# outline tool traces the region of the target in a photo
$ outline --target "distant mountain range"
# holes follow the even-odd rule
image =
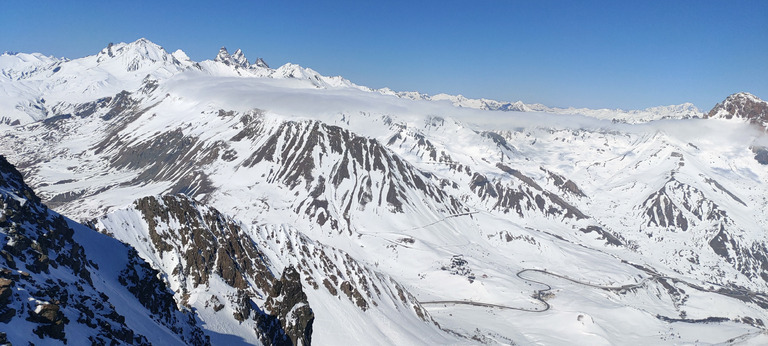
[[[261,58],[251,63],[241,52],[221,49],[213,60],[194,62],[181,50],[171,53],[144,38],[131,43],[110,44],[95,55],[72,60],[22,53],[0,55],[0,195],[3,199],[0,232],[0,343],[253,344],[591,344],[768,343],[768,211],[768,103],[749,93],[733,94],[705,114],[691,104],[628,111],[552,108],[541,105],[367,88],[290,63],[273,69]]]

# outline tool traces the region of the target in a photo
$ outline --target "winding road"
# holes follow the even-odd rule
[[[619,286],[603,286],[581,281],[542,269],[529,269],[519,270],[515,275],[522,280],[545,286],[545,288],[539,290],[535,290],[535,294],[532,297],[542,303],[543,309],[533,309],[508,306],[504,305],[485,303],[467,300],[452,300],[430,301],[419,302],[423,305],[452,304],[470,305],[484,307],[489,307],[538,313],[548,311],[551,307],[549,303],[542,297],[543,292],[549,291],[553,288],[550,285],[543,282],[523,277],[522,274],[529,272],[535,272],[559,278],[578,284],[603,290],[620,292],[644,286],[648,281],[669,278],[658,274],[653,274],[636,283]]]
[[[542,297],[542,293],[551,290],[551,286],[545,283],[538,281],[522,277],[521,274],[530,271],[540,272],[561,277],[560,275],[550,273],[546,271],[537,269],[525,269],[516,273],[516,276],[525,281],[531,282],[545,286],[546,288],[536,290],[533,298],[537,300],[543,304],[543,308],[539,309],[532,309],[485,303],[466,300],[456,300],[430,301],[420,302],[421,305],[453,304],[467,305],[485,307],[490,307],[503,309],[514,310],[529,312],[544,312],[550,309],[551,307]]]
[[[650,276],[644,278],[640,282],[618,286],[603,286],[581,281],[542,269],[524,269],[517,272],[516,276],[522,280],[535,283],[543,286],[546,288],[536,290],[532,297],[537,300],[543,305],[543,309],[533,309],[478,302],[467,300],[455,300],[431,301],[419,302],[423,305],[456,304],[495,308],[539,313],[547,311],[551,308],[550,304],[542,297],[543,293],[552,289],[549,284],[539,281],[524,277],[523,274],[529,272],[539,273],[551,276],[572,282],[581,285],[608,291],[621,292],[645,286],[649,281],[668,280],[680,282],[694,289],[706,292],[718,294],[741,300],[748,300],[756,303],[761,306],[766,306],[768,302],[768,298],[763,294],[757,293],[744,289],[735,290],[722,288],[718,289],[712,289],[703,287],[675,278],[662,275],[654,272],[647,268],[637,267],[646,271]],[[685,322],[691,322],[687,320],[679,320]],[[698,320],[690,320],[693,322],[698,322]],[[668,319],[674,323],[674,319]]]
[[[523,277],[522,274],[528,272],[535,272],[552,276],[578,284],[599,289],[619,292],[644,286],[649,280],[655,280],[665,277],[656,275],[644,278],[641,282],[619,286],[603,286],[577,280],[566,276],[540,269],[524,269],[517,272],[516,276],[522,280],[545,286],[545,288],[539,290],[535,290],[535,294],[532,297],[542,303],[543,309],[533,309],[507,306],[503,305],[478,302],[467,300],[452,300],[430,301],[419,302],[423,305],[454,304],[468,305],[484,307],[489,307],[538,313],[548,311],[551,307],[549,303],[542,297],[543,292],[549,291],[553,288],[550,285],[543,282]]]

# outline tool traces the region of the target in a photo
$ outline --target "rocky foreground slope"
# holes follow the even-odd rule
[[[132,344],[146,344],[150,343],[208,345],[209,340],[200,327],[193,311],[177,307],[173,294],[162,281],[158,280],[158,273],[136,254],[135,250],[117,241],[71,221],[48,209],[24,182],[19,172],[0,156],[0,192],[4,203],[0,222],[1,264],[0,291],[2,332],[0,338],[13,344],[33,343],[48,338],[71,344],[102,344],[112,342]]]

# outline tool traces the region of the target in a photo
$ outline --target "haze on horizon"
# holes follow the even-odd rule
[[[326,75],[340,75],[355,83],[375,88],[387,87],[399,91],[458,94],[468,97],[543,104],[555,107],[576,107],[633,109],[692,102],[704,112],[734,92],[746,91],[766,99],[768,92],[768,1],[678,1],[672,2],[544,1],[540,2],[506,1],[444,1],[363,3],[351,1],[237,2],[170,1],[161,3],[141,1],[119,3],[90,1],[70,2],[6,2],[0,16],[0,51],[26,52],[74,58],[95,54],[110,42],[131,42],[143,36],[171,52],[181,48],[195,61],[213,59],[222,45],[232,52],[240,47],[251,62],[262,56],[273,68],[291,61]]]

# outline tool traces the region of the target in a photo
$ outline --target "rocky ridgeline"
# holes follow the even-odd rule
[[[264,309],[259,316],[259,325],[268,325],[277,331],[283,331],[280,333],[262,334],[261,340],[264,344],[281,345],[311,345],[312,328],[315,316],[307,301],[307,296],[303,291],[300,274],[293,266],[289,266],[284,271],[280,279],[275,282],[264,305]]]
[[[728,96],[723,102],[719,103],[707,114],[706,118],[723,118],[727,119],[738,118],[745,119],[761,128],[768,133],[768,102],[761,99],[749,93],[742,92]],[[756,145],[750,148],[755,155],[755,160],[764,165],[768,165],[768,147]]]
[[[349,212],[372,207],[398,213],[425,203],[409,200],[411,194],[423,195],[430,204],[454,213],[464,211],[464,206],[454,197],[444,193],[432,176],[419,170],[376,140],[360,136],[346,129],[316,121],[286,121],[270,131],[261,133],[249,130],[248,134],[236,138],[252,137],[256,134],[265,138],[262,145],[242,162],[245,167],[264,165],[270,168],[271,173],[266,178],[269,183],[278,182],[292,189],[301,185],[310,193],[294,207],[298,213],[304,214],[322,226],[328,226],[334,230],[351,232]],[[333,212],[329,205],[335,202],[344,207],[342,215]],[[334,201],[335,196],[346,196],[340,201]]]
[[[317,299],[332,299],[357,309],[363,314],[370,309],[380,306],[396,306],[415,322],[434,324],[433,320],[410,293],[393,279],[375,271],[343,252],[316,242],[293,229],[275,225],[261,225],[250,231],[238,221],[184,195],[169,195],[160,197],[146,197],[136,200],[131,208],[115,211],[91,222],[94,228],[136,247],[145,259],[162,272],[176,292],[176,299],[182,304],[196,310],[210,309],[218,319],[253,325],[256,338],[265,344],[310,344],[315,316],[306,292],[310,290]],[[223,282],[229,287],[213,290],[215,282]],[[189,296],[208,297],[202,300],[189,301]],[[271,273],[283,272],[279,279]],[[140,224],[134,222],[137,218],[144,221]]]
[[[75,231],[63,217],[49,210],[23,181],[19,172],[0,155],[0,195],[2,199],[2,210],[0,216],[0,303],[0,325],[5,332],[6,342],[32,341],[31,334],[41,339],[56,339],[62,342],[102,344],[108,343],[149,344],[149,339],[133,330],[111,302],[116,288],[104,290],[93,282],[104,280],[98,264],[89,258],[83,248],[73,237]],[[120,298],[133,299],[135,304],[150,310],[154,316],[147,316],[158,324],[158,329],[165,329],[175,334],[178,339],[188,344],[203,345],[208,343],[207,337],[197,325],[192,313],[179,311],[166,286],[157,279],[157,272],[136,256],[124,259],[128,264],[123,267],[120,284],[131,293]],[[113,245],[131,254],[125,246],[112,239]],[[74,337],[70,337],[69,331],[74,331]],[[94,232],[83,228],[83,232]]]
[[[134,229],[127,232],[114,228],[114,223],[109,215],[90,222],[97,229],[135,246],[158,268],[165,274],[180,303],[194,309],[211,309],[218,315],[226,306],[232,314],[228,316],[219,315],[221,319],[231,319],[233,324],[249,322],[254,325],[257,338],[264,344],[287,345],[295,344],[300,340],[307,346],[310,342],[314,316],[302,288],[301,277],[293,267],[288,267],[279,279],[272,274],[275,267],[237,221],[220,213],[215,209],[201,204],[184,195],[167,195],[162,197],[146,197],[136,200],[130,212],[140,216],[146,223],[146,229]],[[210,298],[201,306],[196,306],[188,301],[191,294],[202,294]],[[224,281],[232,293],[210,290],[211,282]],[[145,234],[147,241],[135,242],[130,238],[136,234]],[[259,302],[267,302],[260,307]]]

